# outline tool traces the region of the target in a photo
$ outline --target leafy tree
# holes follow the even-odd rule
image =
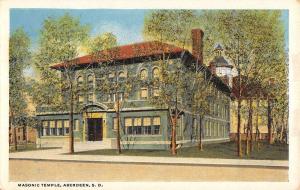
[[[237,86],[238,94],[237,100],[238,102],[238,152],[239,156],[242,156],[241,146],[240,129],[241,129],[240,122],[241,118],[240,114],[241,104],[243,98],[243,86],[248,85],[250,77],[257,80],[263,87],[259,90],[266,89],[270,89],[268,84],[270,77],[276,75],[278,68],[285,68],[284,51],[284,40],[282,23],[280,20],[280,11],[264,11],[252,10],[250,11],[241,10],[237,11],[206,11],[203,15],[203,20],[214,21],[215,35],[215,39],[225,44],[225,53],[235,66],[237,70],[238,76]],[[271,140],[271,132],[269,135]]]
[[[199,123],[200,123],[199,130],[199,142],[198,146],[199,150],[203,151],[202,135],[203,137],[203,119],[206,114],[210,112],[209,105],[209,99],[211,96],[211,91],[208,89],[211,89],[213,85],[211,80],[212,76],[213,75],[207,75],[206,70],[202,71],[200,70],[204,68],[197,68],[195,72],[192,74],[187,76],[191,76],[191,80],[187,79],[194,82],[193,83],[191,90],[191,100],[190,104],[192,109],[192,112],[196,115],[198,115],[200,120]]]
[[[78,47],[87,39],[89,28],[87,25],[82,25],[78,19],[66,14],[55,19],[50,17],[45,20],[40,34],[40,44],[38,52],[35,57],[35,64],[40,74],[40,81],[37,82],[35,86],[35,93],[36,103],[41,106],[44,105],[53,106],[59,109],[64,109],[69,111],[70,137],[70,143],[69,152],[73,154],[74,150],[73,123],[74,103],[76,95],[76,91],[74,82],[75,70],[74,66],[77,62],[76,58],[78,55]],[[62,63],[63,70],[62,68],[61,79],[58,72],[49,67],[55,63]]]
[[[17,144],[16,131],[17,119],[26,115],[27,101],[26,103],[25,95],[26,91],[25,86],[24,69],[28,66],[30,62],[31,54],[29,50],[30,46],[30,41],[28,35],[24,32],[23,28],[19,28],[13,32],[9,40],[9,104],[10,128],[14,130],[14,136],[15,148],[17,151]]]
[[[166,108],[168,111],[169,120],[171,125],[171,152],[174,156],[177,153],[176,148],[177,147],[176,140],[176,132],[177,120],[185,109],[182,103],[185,91],[189,88],[189,83],[187,79],[187,72],[190,72],[181,60],[179,61],[174,61],[170,58],[170,54],[166,52],[163,43],[169,43],[174,44],[185,49],[190,39],[191,28],[195,23],[196,19],[196,15],[194,11],[186,10],[158,10],[150,13],[145,19],[144,30],[144,34],[146,38],[158,41],[161,47],[155,47],[163,53],[158,62],[160,70],[160,77],[155,78],[152,84],[154,88],[158,88],[157,95],[150,98],[152,104]]]
[[[97,55],[103,50],[105,50],[110,49],[117,46],[117,40],[116,36],[112,33],[111,32],[107,32],[102,34],[101,34],[94,37],[89,40],[88,41],[88,52],[93,55],[97,57],[94,58],[101,58]]]
[[[92,56],[94,62],[98,63],[98,67],[96,76],[100,76],[96,78],[97,82],[97,90],[99,90],[104,97],[109,97],[115,103],[111,106],[116,114],[116,131],[117,140],[116,141],[117,153],[120,154],[121,152],[121,127],[122,129],[121,120],[121,116],[122,110],[126,103],[128,96],[133,89],[133,81],[135,81],[135,74],[131,73],[124,72],[124,68],[117,60],[120,54],[120,49],[117,45],[117,40],[116,36],[111,33],[106,33],[99,35],[90,40],[90,53]]]
[[[204,11],[198,12],[185,10],[181,11],[174,10],[170,11],[155,11],[146,17],[144,30],[144,34],[151,39],[173,43],[184,47],[191,40],[186,34],[194,27],[201,27],[205,33],[204,39],[204,64],[213,57],[213,47],[216,41],[225,45],[225,54],[234,65],[237,72],[237,78],[235,85],[237,92],[238,139],[237,146],[239,156],[242,156],[242,149],[240,131],[241,133],[241,117],[242,101],[251,96],[254,98],[264,99],[267,97],[271,97],[276,100],[281,98],[272,97],[277,93],[271,93],[273,89],[269,88],[269,82],[270,78],[279,73],[281,77],[276,83],[280,83],[279,80],[287,81],[285,53],[284,48],[284,32],[282,22],[280,19],[281,11],[253,10],[230,10]],[[256,90],[250,93],[246,91],[244,87],[253,83],[261,85],[255,87]],[[280,90],[287,89],[287,82],[283,82]],[[287,102],[287,93],[283,91],[284,97],[282,102]],[[272,121],[269,116],[269,131],[271,131]],[[248,125],[251,129],[252,114],[251,110],[250,119]],[[272,141],[271,133],[269,132],[269,141]],[[287,109],[284,109],[285,116]]]

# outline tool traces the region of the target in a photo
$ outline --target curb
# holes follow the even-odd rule
[[[185,162],[162,162],[156,161],[158,162],[148,161],[139,161],[127,160],[129,161],[122,160],[124,161],[116,160],[88,160],[68,159],[62,159],[56,158],[58,159],[52,158],[22,158],[9,158],[9,160],[23,160],[40,161],[61,162],[69,162],[90,163],[97,163],[118,164],[133,164],[154,165],[171,165],[192,166],[201,166],[214,167],[218,166],[223,167],[232,167],[263,168],[272,168],[285,169],[289,169],[288,160],[287,163],[279,164],[274,164],[276,163],[263,165],[264,164],[260,164],[232,163],[221,163],[223,162],[217,163],[207,163]],[[263,159],[262,162],[264,161]]]

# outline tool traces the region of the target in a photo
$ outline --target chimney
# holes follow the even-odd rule
[[[203,38],[204,34],[202,30],[200,28],[196,28],[191,30],[192,40],[192,53],[196,58],[197,59],[199,64],[203,64]]]

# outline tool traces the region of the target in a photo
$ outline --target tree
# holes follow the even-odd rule
[[[97,63],[97,67],[98,67],[96,76],[100,76],[96,78],[97,82],[97,90],[99,90],[104,97],[109,97],[115,104],[111,106],[116,115],[116,132],[116,141],[117,153],[120,154],[121,152],[121,127],[122,129],[121,120],[121,114],[123,107],[126,103],[126,101],[133,88],[133,81],[135,81],[135,75],[127,73],[122,69],[122,65],[117,61],[120,54],[120,49],[117,45],[117,40],[116,36],[111,33],[106,33],[99,35],[90,40],[90,53],[94,62]]]
[[[158,77],[152,82],[153,87],[159,89],[157,92],[157,96],[152,97],[150,100],[152,104],[163,107],[167,109],[171,126],[171,153],[176,156],[176,132],[177,120],[183,112],[182,100],[184,96],[185,89],[189,87],[186,79],[187,73],[187,69],[183,64],[182,60],[173,62],[170,58],[170,54],[166,53],[163,43],[170,43],[178,46],[184,49],[187,45],[190,39],[191,28],[194,24],[196,16],[194,11],[186,10],[163,10],[165,11],[158,10],[150,13],[145,19],[144,30],[144,34],[146,38],[158,41],[160,47],[154,47],[163,53],[162,54],[158,62],[160,70],[160,77]]]
[[[10,127],[13,131],[14,137],[15,150],[17,150],[17,146],[16,127],[18,118],[22,117],[22,116],[26,115],[27,101],[26,103],[25,96],[26,91],[25,87],[24,69],[29,65],[31,54],[29,50],[30,46],[30,41],[28,35],[24,32],[23,28],[19,28],[15,31],[14,31],[9,40],[9,105]]]
[[[204,21],[212,22],[214,23],[206,24],[207,27],[211,27],[214,34],[213,38],[222,43],[225,44],[225,54],[231,61],[234,64],[238,74],[238,79],[236,82],[237,91],[238,113],[238,134],[237,151],[240,158],[242,155],[240,129],[241,131],[241,115],[240,111],[242,106],[243,93],[243,86],[248,84],[248,78],[254,78],[261,83],[263,88],[266,88],[270,77],[276,73],[276,68],[284,63],[283,56],[284,52],[283,27],[280,18],[280,11],[274,11],[240,10],[238,11],[205,11],[202,16]]]
[[[40,36],[40,47],[35,59],[35,65],[40,73],[40,82],[37,83],[36,96],[38,92],[42,91],[38,100],[40,100],[39,105],[44,104],[54,106],[61,110],[61,109],[68,110],[69,114],[70,134],[70,143],[69,152],[73,154],[74,150],[73,123],[74,103],[76,95],[76,90],[74,82],[75,72],[77,60],[75,59],[78,54],[78,47],[87,39],[89,28],[87,25],[81,25],[80,21],[68,14],[63,15],[63,16],[56,18],[49,17],[44,21]],[[56,63],[61,63],[63,68],[60,79],[58,72],[57,71],[50,69],[50,65]]]
[[[200,70],[204,68],[196,68],[196,72],[191,75],[187,75],[192,77],[189,81],[193,81],[191,89],[191,94],[190,101],[189,105],[190,105],[194,114],[199,115],[200,122],[199,131],[199,142],[198,146],[199,150],[203,151],[202,135],[203,137],[203,119],[206,114],[209,113],[209,103],[210,91],[207,89],[210,89],[212,84],[211,79],[212,75],[209,75],[211,76],[206,75],[206,70],[202,71]]]

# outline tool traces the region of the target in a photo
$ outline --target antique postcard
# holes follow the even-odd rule
[[[295,0],[285,4],[278,1],[267,1],[263,5],[239,3],[237,7],[235,1],[214,1],[211,5],[204,1],[164,1],[160,2],[140,1],[120,1],[114,3],[107,1],[76,2],[66,1],[41,2],[1,1],[1,28],[1,147],[1,170],[0,189],[179,189],[185,188],[196,189],[250,189],[299,189],[299,130],[297,126],[298,100],[297,96],[299,49],[297,34],[299,30],[299,4]]]

